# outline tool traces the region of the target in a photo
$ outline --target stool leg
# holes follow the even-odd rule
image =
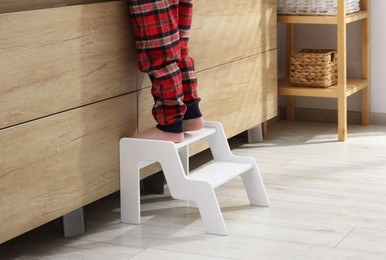
[[[246,172],[241,175],[249,200],[251,205],[265,206],[269,206],[270,202],[267,195],[264,184],[258,169],[256,165],[254,165],[254,167],[250,170]]]
[[[206,232],[211,234],[222,235],[226,235],[228,234],[223,217],[221,210],[218,203],[216,195],[213,189],[210,185],[205,183],[200,183],[205,185],[197,185],[196,189],[195,200],[198,206],[203,223],[205,227]]]
[[[139,173],[124,172],[121,175],[121,181],[120,179],[121,186],[121,190],[120,194],[121,198],[121,220],[123,223],[138,224],[140,223],[140,186]]]
[[[186,175],[190,174],[189,173],[189,146],[184,146],[186,147],[182,147],[178,153],[182,164]]]
[[[130,148],[129,144],[121,143],[120,148],[120,188],[121,210],[121,220],[123,223],[138,224],[140,223],[140,182],[138,162],[134,159],[129,156],[127,156]]]

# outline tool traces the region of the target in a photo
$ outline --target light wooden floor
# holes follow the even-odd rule
[[[240,179],[235,179],[216,190],[230,235],[218,236],[205,234],[198,211],[194,203],[172,200],[168,194],[144,197],[142,203],[142,225],[120,224],[119,194],[115,194],[86,207],[87,234],[71,239],[62,238],[60,222],[55,221],[15,239],[0,245],[0,259],[133,259],[138,260],[149,259],[182,260],[197,259],[201,260],[228,259],[386,259],[386,127],[350,125],[347,143],[337,142],[336,125],[327,123],[293,122],[281,121],[269,127],[269,134],[263,143],[253,144],[243,144],[244,138],[235,138],[230,140],[235,154],[252,155],[257,159],[272,205],[268,208],[250,206]],[[1,225],[12,225],[12,223],[1,223]]]

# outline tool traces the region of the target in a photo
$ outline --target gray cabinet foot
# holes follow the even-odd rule
[[[62,217],[63,228],[64,236],[66,238],[80,235],[85,233],[85,229],[84,212],[83,207],[82,207],[67,214]]]
[[[263,140],[263,135],[262,124],[260,124],[252,128],[248,129],[248,143],[253,143],[262,142]]]

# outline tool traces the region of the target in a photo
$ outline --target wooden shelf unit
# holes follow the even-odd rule
[[[358,91],[362,91],[362,105],[361,109],[363,125],[368,125],[370,120],[369,115],[370,106],[369,95],[370,86],[369,81],[369,0],[361,0],[361,11],[351,14],[346,15],[346,10],[345,1],[338,1],[338,14],[335,16],[316,16],[278,15],[277,22],[287,24],[286,29],[287,70],[287,75],[289,75],[290,61],[291,52],[295,51],[294,44],[294,28],[295,24],[332,24],[337,26],[337,41],[338,63],[338,82],[337,84],[327,88],[303,87],[290,85],[287,79],[280,79],[278,86],[278,95],[286,96],[287,102],[287,120],[294,120],[295,102],[295,96],[334,98],[338,99],[338,137],[339,141],[345,141],[347,138],[347,98]],[[347,40],[347,23],[359,21],[363,24],[361,26],[362,66],[361,70],[362,74],[360,79],[347,79],[347,50],[346,46]]]

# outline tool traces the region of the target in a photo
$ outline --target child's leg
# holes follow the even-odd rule
[[[181,44],[181,60],[179,64],[180,69],[182,74],[182,80],[184,96],[183,102],[187,105],[187,110],[184,116],[183,127],[185,131],[189,131],[201,129],[203,126],[203,119],[200,111],[199,106],[200,99],[197,93],[197,80],[194,65],[194,59],[189,56],[189,51],[188,46],[190,27],[191,29],[193,7],[192,0],[180,0],[179,13],[179,29]]]
[[[158,124],[155,129],[151,129],[137,136],[153,139],[158,139],[176,141],[183,139],[183,133],[182,123],[183,117],[186,111],[186,106],[183,102],[183,92],[181,71],[177,64],[181,60],[180,45],[180,41],[178,20],[179,6],[179,0],[129,0],[131,16],[138,54],[138,64],[141,71],[148,73],[152,82],[152,87],[151,92],[154,98],[155,103],[152,110],[153,115]]]

